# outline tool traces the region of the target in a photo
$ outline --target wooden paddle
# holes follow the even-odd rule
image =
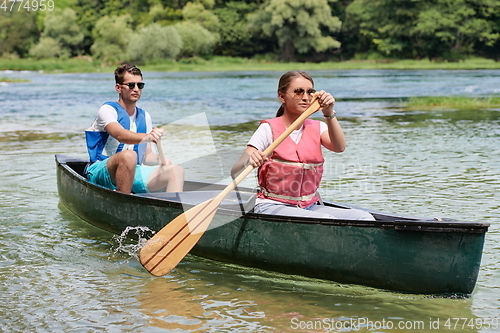
[[[158,139],[157,143],[156,143],[159,155],[160,161],[160,162],[162,165],[166,164],[166,160],[161,143],[161,139]]]
[[[207,229],[217,211],[219,206],[223,200],[254,168],[250,163],[219,195],[214,198],[206,201],[186,211],[170,222],[150,239],[146,243],[141,249],[139,255],[139,259],[142,265],[152,274],[156,276],[161,276],[167,274],[179,263],[198,241]],[[321,108],[316,93],[312,99],[311,103],[307,110],[288,127],[264,152],[266,156],[270,155],[274,149],[296,129],[303,123],[303,121],[315,112]]]

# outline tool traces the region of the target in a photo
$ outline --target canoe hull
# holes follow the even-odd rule
[[[436,294],[449,293],[469,294],[473,291],[478,275],[487,224],[448,222],[443,224],[374,213],[378,221],[372,222],[318,219],[305,221],[299,218],[261,215],[250,213],[243,214],[232,206],[222,204],[211,225],[190,253],[207,258],[291,274],[295,274],[346,283],[352,283],[403,292]],[[66,157],[56,155],[58,189],[61,203],[82,219],[102,229],[119,234],[128,226],[144,226],[156,231],[197,202],[186,204],[163,198],[122,194],[87,182],[80,174],[81,162],[75,162],[79,167],[70,168],[71,160]],[[202,189],[207,193],[220,191],[225,186],[186,182],[186,188]]]

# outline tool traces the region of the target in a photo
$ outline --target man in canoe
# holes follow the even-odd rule
[[[280,79],[278,87],[278,95],[281,105],[275,118],[262,121],[260,125],[251,138],[243,154],[232,168],[231,173],[234,178],[250,164],[258,168],[258,182],[260,187],[257,197],[254,211],[258,213],[319,218],[345,219],[354,220],[374,220],[373,216],[367,211],[356,209],[348,209],[324,206],[320,204],[321,200],[317,192],[322,178],[324,158],[322,151],[322,146],[333,152],[343,152],[346,146],[346,140],[333,108],[335,100],[331,94],[324,91],[318,92],[318,98],[325,121],[306,119],[298,129],[293,131],[267,158],[263,152],[282,133],[308,108],[315,93],[314,81],[307,73],[300,71],[291,71],[284,74]]]
[[[107,102],[102,105],[95,120],[90,128],[86,130],[86,141],[91,163],[86,168],[87,178],[92,182],[125,193],[144,193],[164,190],[168,192],[178,192],[183,190],[184,176],[183,168],[156,154],[152,149],[152,143],[160,145],[160,139],[164,133],[162,128],[153,128],[150,114],[136,106],[145,85],[141,71],[135,66],[128,64],[124,64],[115,69],[115,88],[119,96],[118,102]]]

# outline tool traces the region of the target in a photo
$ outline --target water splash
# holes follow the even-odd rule
[[[117,243],[117,247],[113,248],[114,254],[121,252],[126,253],[135,258],[138,259],[138,255],[140,250],[149,239],[153,236],[155,232],[147,227],[141,226],[133,227],[127,226],[118,237],[117,235],[113,236],[113,240]],[[134,233],[129,236],[132,231]]]

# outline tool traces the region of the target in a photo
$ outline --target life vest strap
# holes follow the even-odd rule
[[[323,163],[307,164],[309,163],[293,162],[289,161],[280,159],[272,159],[273,162],[289,165],[295,166],[308,170],[312,170],[317,173],[316,168],[317,167],[323,165]]]
[[[260,190],[264,195],[264,196],[273,198],[286,200],[303,201],[307,201],[311,200],[316,196],[316,192],[310,195],[303,196],[297,197],[282,195],[276,194],[269,192],[264,188],[260,186]]]

